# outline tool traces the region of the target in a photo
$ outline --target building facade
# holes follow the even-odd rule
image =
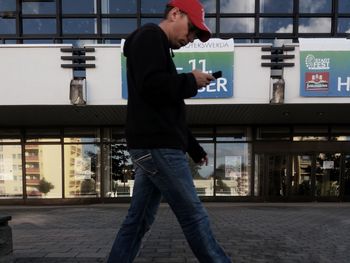
[[[324,91],[324,80],[337,71],[305,69],[311,63],[317,62],[319,52],[335,52],[333,61],[337,61],[344,50],[349,50],[346,39],[350,30],[350,2],[346,0],[244,0],[205,0],[206,20],[213,33],[213,45],[224,46],[223,57],[217,54],[215,64],[223,67],[224,78],[202,91],[203,97],[187,100],[188,121],[192,131],[209,155],[209,166],[199,167],[189,160],[197,191],[203,200],[234,201],[350,201],[350,124],[346,113],[350,111],[349,82],[344,75],[338,81],[339,96]],[[121,202],[129,200],[133,189],[133,170],[125,143],[123,131],[126,113],[126,104],[123,59],[121,50],[122,40],[131,32],[145,23],[158,23],[162,18],[166,1],[122,0],[48,0],[44,1],[14,0],[0,0],[0,70],[1,74],[0,123],[0,204]],[[310,51],[316,60],[305,59],[300,39],[313,39],[311,44],[321,48]],[[197,44],[202,52],[218,52]],[[231,87],[232,95],[224,95],[226,84]],[[180,53],[175,53],[175,60],[187,56]],[[204,63],[198,58],[195,63],[203,68]],[[337,85],[329,81],[329,92]]]

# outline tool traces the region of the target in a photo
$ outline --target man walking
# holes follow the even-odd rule
[[[175,215],[194,254],[201,263],[229,263],[232,262],[215,239],[211,230],[207,213],[197,196],[186,155],[186,151],[195,162],[202,165],[208,163],[207,154],[192,135],[186,124],[184,99],[197,95],[197,90],[207,85],[214,79],[212,75],[195,70],[190,73],[178,74],[172,59],[172,49],[178,49],[197,38],[204,42],[210,38],[210,31],[204,22],[204,9],[198,0],[172,0],[167,5],[163,21],[159,25],[153,24],[147,24],[138,29],[127,38],[124,47],[124,54],[127,58],[128,103],[127,110],[126,137],[129,150],[135,170],[135,181],[132,199],[128,213],[119,231],[108,260],[109,263],[129,263],[133,261],[139,250],[144,235],[150,228],[155,218],[162,196],[170,206]]]

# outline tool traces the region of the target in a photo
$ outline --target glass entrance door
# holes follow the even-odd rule
[[[345,198],[349,199],[350,197],[350,155],[345,155],[344,160],[344,194]]]
[[[291,193],[290,191],[291,196],[307,197],[311,197],[312,195],[312,155],[308,155],[302,154],[300,155],[294,155],[292,159],[292,168],[291,189]]]
[[[316,182],[315,197],[339,197],[340,193],[340,167],[341,153],[319,153],[316,157],[316,165],[315,178]]]
[[[287,164],[287,155],[279,154],[281,155],[268,155],[266,159],[266,163],[267,185],[267,194],[268,198],[274,199],[274,197],[283,197],[287,196],[288,187]]]

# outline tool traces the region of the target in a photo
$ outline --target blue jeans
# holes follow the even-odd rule
[[[130,153],[135,169],[135,181],[132,199],[128,213],[119,231],[109,256],[108,263],[132,263],[140,248],[142,239],[144,235],[150,228],[155,218],[160,202],[162,196],[163,196],[176,216],[187,240],[194,254],[201,263],[230,263],[231,261],[217,242],[211,230],[207,213],[197,195],[186,156],[181,150],[173,149],[132,149]]]

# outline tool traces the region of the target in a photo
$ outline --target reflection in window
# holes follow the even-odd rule
[[[350,1],[348,0],[338,0],[338,7],[339,13],[350,13]]]
[[[330,33],[331,31],[331,19],[329,18],[300,18],[299,23],[300,21],[299,28],[299,33]]]
[[[100,194],[100,151],[98,145],[78,144],[70,144],[64,146],[64,165],[65,169],[64,173],[65,179],[65,197],[98,197]]]
[[[67,143],[82,143],[95,142],[99,142],[100,140],[99,128],[65,128],[64,131],[64,142]]]
[[[1,18],[0,16],[0,34],[15,34],[16,32],[16,20],[14,19],[9,19]]]
[[[248,157],[251,150],[249,144],[245,143],[218,143],[216,151],[217,155],[216,163],[215,180],[215,190],[217,196],[246,196],[250,194],[250,170],[251,165],[248,162]]]
[[[254,33],[254,18],[220,18],[220,24],[221,22],[220,28],[220,32],[223,33]]]
[[[105,177],[105,182],[104,187],[105,191],[104,196],[107,197],[112,197],[131,196],[133,191],[134,183],[134,172],[129,153],[128,153],[126,145],[122,144],[114,144],[110,145],[104,145],[103,152],[104,150],[104,157]]]
[[[338,18],[338,27],[337,32],[342,33],[350,33],[350,18]]]
[[[85,45],[92,44],[97,44],[97,40],[95,39],[64,39],[62,42],[65,44],[71,44],[76,47],[81,47]],[[85,70],[84,73],[86,73]]]
[[[23,34],[55,34],[56,32],[56,19],[23,19]]]
[[[150,23],[157,24],[157,25],[164,19],[162,18],[141,18],[141,25],[144,25]]]
[[[332,9],[332,0],[320,0],[316,1],[312,0],[301,0],[303,1],[299,1],[299,12],[302,13],[331,13]]]
[[[205,18],[205,22],[209,29],[210,29],[211,33],[216,33],[216,18]]]
[[[350,126],[333,126],[331,129],[331,140],[342,141],[350,141]]]
[[[170,2],[167,0],[155,0],[151,1],[141,1],[141,12],[144,13],[149,13],[153,14],[157,13],[159,14],[163,14],[167,3]]]
[[[16,0],[1,0],[0,3],[0,12],[3,11],[16,11]]]
[[[308,155],[296,155],[298,156],[293,156],[292,171],[292,176],[291,180],[292,184],[291,187],[291,191],[293,195],[304,196],[310,196],[311,194],[311,172],[312,160],[312,156]]]
[[[135,30],[137,28],[136,19],[125,18],[117,19],[112,19],[106,18],[108,19],[102,19],[102,33],[105,34],[128,34]]]
[[[324,126],[298,126],[294,127],[294,132],[293,141],[324,141],[328,140],[328,127]]]
[[[293,31],[293,23],[292,18],[260,18],[260,30],[258,30],[262,33],[292,33]]]
[[[274,46],[278,46],[276,47],[282,46],[288,44],[292,44],[293,42],[293,40],[291,39],[274,39],[272,42]]]
[[[234,43],[247,43],[245,44],[249,43],[253,43],[253,40],[249,38],[250,39],[239,39],[235,38],[234,41]],[[271,43],[271,40],[270,41]]]
[[[63,19],[63,33],[66,34],[95,34],[96,32],[96,19],[92,19],[88,18],[84,19],[85,18],[72,18],[70,19]]]
[[[20,130],[16,129],[0,129],[0,142],[20,142],[21,140]]]
[[[203,196],[213,196],[214,192],[213,182],[214,166],[214,144],[212,143],[200,143],[200,144],[207,153],[208,159],[208,165],[206,166],[201,166],[197,164],[194,163],[192,159],[188,157],[190,167],[194,182],[195,187],[198,195]]]
[[[262,154],[256,154],[255,157],[254,177],[254,196],[262,196],[263,194],[263,179],[265,171],[264,168],[264,155]]]
[[[21,145],[0,145],[0,199],[11,198],[22,198],[23,193],[22,188],[22,166],[21,149]]]
[[[25,162],[26,184],[26,189],[28,198],[62,198],[62,170],[61,149],[61,145],[26,144],[25,149]]]
[[[252,135],[248,134],[247,128],[243,127],[218,127],[216,133],[217,131],[217,141],[246,141],[247,139],[251,139],[251,136]]]
[[[284,1],[278,0],[260,0],[260,12],[263,13],[292,13],[293,11],[293,0],[282,0]]]
[[[255,0],[244,0],[246,1],[238,0],[220,0],[220,12],[223,13],[254,13],[255,11]]]
[[[107,14],[132,14],[136,13],[136,0],[131,0],[127,1],[123,0],[102,0],[101,4],[102,8],[102,13]]]
[[[30,2],[24,2],[23,0],[22,7],[22,13],[25,14],[55,14],[56,12],[56,3],[55,1],[41,2],[36,1]]]
[[[316,159],[316,170],[315,174],[316,182],[316,196],[339,196],[340,174],[340,164],[341,154],[339,153],[332,154],[328,153],[320,153]]]
[[[62,0],[62,10],[63,14],[92,14],[96,13],[96,0],[73,0],[75,1],[69,0]]]
[[[24,39],[23,42],[23,44],[50,44],[54,43],[54,40],[52,39]]]
[[[26,132],[26,142],[60,142],[60,130],[58,129],[27,129]]]
[[[350,196],[350,155],[346,155],[344,158],[344,167],[345,165],[344,174],[344,195],[346,196]]]
[[[262,127],[257,129],[256,138],[258,140],[289,140],[290,138],[290,128],[288,127]]]
[[[17,40],[7,39],[9,40],[5,40],[5,44],[17,44]],[[1,25],[0,27],[1,29]]]
[[[202,141],[214,141],[214,133],[213,128],[201,127],[191,127],[191,129],[190,129],[193,136],[197,138],[197,140]]]
[[[216,1],[214,0],[202,0],[201,2],[204,8],[206,14],[211,14],[216,13]]]
[[[121,44],[121,40],[119,39],[105,39],[103,43],[108,44]]]

